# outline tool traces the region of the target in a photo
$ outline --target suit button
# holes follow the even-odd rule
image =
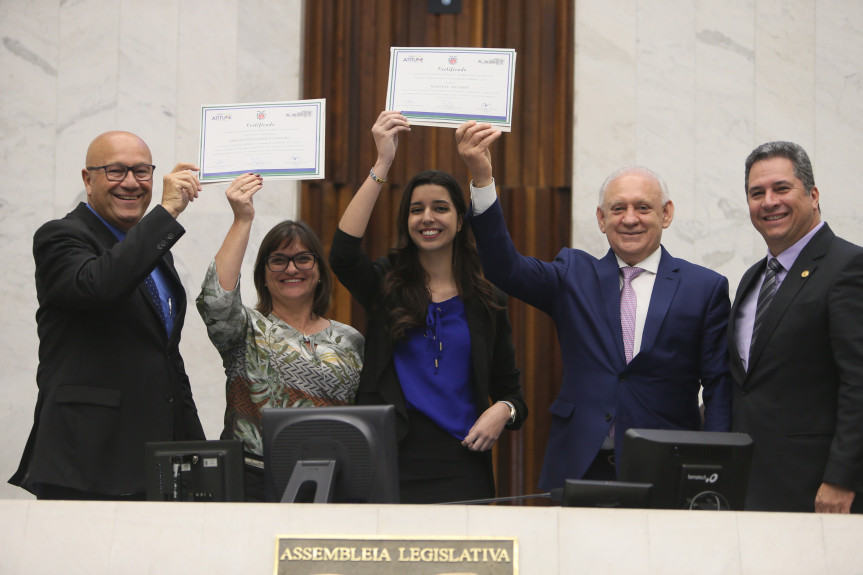
[[[618,379],[619,382],[624,382],[626,381],[626,377],[625,374],[619,374]]]
[[[165,399],[165,401],[169,404],[173,404],[174,400],[173,396],[170,394],[166,394]]]
[[[168,233],[166,237],[167,237],[169,240],[174,239],[174,234],[172,233]]]
[[[604,416],[604,420],[605,422],[609,422],[613,419],[613,415],[610,413],[606,413]]]
[[[160,250],[165,248],[167,244],[167,242],[163,240],[159,242],[158,246],[157,246]]]

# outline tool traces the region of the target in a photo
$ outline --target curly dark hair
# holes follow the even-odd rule
[[[287,240],[289,246],[298,241],[304,245],[308,250],[316,255],[320,279],[320,283],[316,286],[312,309],[313,313],[319,317],[324,317],[331,304],[333,282],[327,259],[324,255],[322,243],[312,229],[305,223],[301,221],[286,220],[277,224],[267,233],[262,241],[256,258],[253,277],[258,297],[258,302],[255,309],[265,315],[271,313],[273,308],[272,297],[266,286],[266,258]]]
[[[442,186],[447,190],[459,221],[464,223],[456,234],[453,245],[452,267],[458,292],[462,299],[478,298],[488,310],[500,309],[493,286],[482,274],[480,261],[472,231],[465,221],[467,206],[462,189],[454,178],[446,172],[431,170],[419,173],[408,182],[403,191],[397,215],[397,245],[390,252],[388,257],[393,267],[383,278],[382,291],[388,309],[389,333],[393,341],[404,338],[407,331],[424,325],[430,296],[427,285],[428,276],[419,259],[417,247],[410,236],[408,228],[409,211],[414,188],[429,184]]]

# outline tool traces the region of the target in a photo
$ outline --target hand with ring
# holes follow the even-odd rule
[[[246,220],[251,221],[254,217],[253,195],[263,187],[263,181],[260,175],[252,173],[247,173],[239,176],[232,181],[226,190],[225,194],[234,213],[235,220]]]

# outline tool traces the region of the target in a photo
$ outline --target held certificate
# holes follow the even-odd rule
[[[201,183],[228,181],[243,173],[253,172],[270,179],[324,179],[325,99],[298,101],[202,106],[199,175]]]
[[[491,124],[503,131],[511,131],[516,54],[512,49],[447,48],[408,48],[392,47],[386,109],[401,112],[412,124],[445,127],[455,127],[468,120]]]

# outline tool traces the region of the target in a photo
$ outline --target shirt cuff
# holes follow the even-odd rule
[[[472,209],[473,215],[480,215],[493,205],[497,198],[496,187],[493,178],[491,184],[485,187],[478,188],[473,185],[473,180],[470,184],[470,189]]]

